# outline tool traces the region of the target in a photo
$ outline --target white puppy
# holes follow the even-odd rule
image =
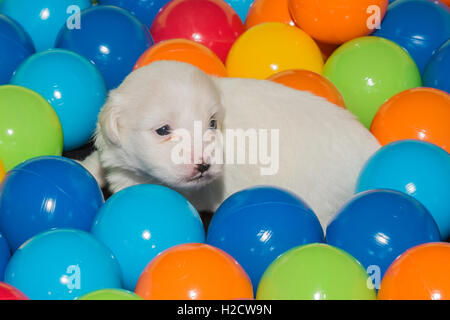
[[[315,211],[324,227],[339,207],[352,196],[358,174],[366,161],[379,147],[378,142],[355,118],[351,113],[307,92],[298,91],[273,82],[249,79],[225,78],[210,77],[195,67],[179,62],[162,61],[153,63],[130,74],[118,88],[112,91],[100,114],[95,140],[97,150],[83,162],[84,166],[93,173],[102,186],[106,181],[113,193],[129,186],[145,183],[161,184],[173,188],[188,198],[198,210],[213,211],[231,194],[248,187],[258,185],[273,185],[289,189],[304,199]],[[191,135],[192,141],[199,141],[199,132],[211,136],[209,142],[200,135],[200,145],[204,151],[198,151],[199,143],[190,146],[185,134]],[[181,156],[185,163],[180,163]]]

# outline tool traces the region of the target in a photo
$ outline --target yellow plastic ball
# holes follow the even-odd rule
[[[241,35],[233,45],[228,56],[226,63],[226,67],[230,77],[265,79],[276,73],[287,70],[296,69],[305,69],[321,74],[324,63],[321,52],[314,40],[307,33],[296,27],[280,23],[264,23],[251,28]]]

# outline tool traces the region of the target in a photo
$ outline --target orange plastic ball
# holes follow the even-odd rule
[[[294,26],[294,22],[290,14],[288,6],[288,0],[255,0],[249,9],[245,23],[245,28],[248,29],[259,24],[269,22],[276,22],[288,24]]]
[[[387,0],[317,0],[313,1],[309,0],[289,0],[289,9],[292,17],[297,25],[311,36],[317,40],[327,43],[341,44],[358,37],[368,35],[375,31],[381,21],[384,17],[386,13],[389,1]]]
[[[450,152],[450,95],[443,91],[432,88],[415,88],[401,92],[394,96],[381,106],[375,116],[371,125],[371,132],[378,140],[383,145],[387,144],[394,141],[406,139],[417,139],[427,141],[435,144],[449,152]]]
[[[306,70],[289,70],[287,71],[281,72],[270,77],[267,79],[298,90],[308,91],[318,96],[320,96],[326,99],[332,103],[345,108],[345,103],[343,97],[333,83],[324,77],[314,72]]]
[[[321,50],[324,61],[326,61],[339,46],[340,45],[325,43],[321,42],[316,40],[316,42],[320,50]]]
[[[2,181],[6,173],[2,162],[0,159],[0,182]]]
[[[141,55],[134,68],[134,71],[155,61],[164,60],[173,60],[188,63],[193,65],[204,71],[205,73],[216,76],[225,77],[227,76],[227,72],[225,66],[215,53],[205,46],[194,41],[183,39],[173,39],[171,40],[163,41],[151,47]]]
[[[209,245],[198,244],[183,244],[170,248],[154,258],[147,266],[139,278],[135,292],[146,300],[216,300],[253,299],[253,291],[251,282],[248,276],[239,264],[230,255],[219,249]]]
[[[450,243],[439,242],[441,243],[428,243],[417,246],[408,250],[397,258],[388,269],[385,274],[381,283],[378,295],[379,300],[450,300]]]

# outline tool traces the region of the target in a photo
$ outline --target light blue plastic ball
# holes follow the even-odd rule
[[[255,0],[225,0],[236,12],[239,16],[243,22],[245,22],[249,9],[252,4]]]
[[[91,6],[90,0],[4,0],[0,2],[0,13],[4,14],[12,18],[22,25],[30,35],[38,52],[44,50],[54,47],[56,37],[62,26],[68,21],[74,20],[76,15],[82,10]]]
[[[357,183],[356,192],[377,189],[390,189],[403,192],[412,196],[421,202],[429,211],[438,225],[442,240],[447,239],[450,235],[450,156],[446,151],[431,143],[415,140],[402,140],[400,141],[391,143],[383,147],[371,157],[362,170]]]
[[[127,188],[113,195],[100,210],[93,225],[92,232],[95,237],[109,247],[119,261],[123,276],[124,288],[133,291],[140,275],[146,266],[156,255],[164,250],[176,245],[186,243],[203,243],[205,239],[205,233],[201,219],[194,207],[182,196],[176,192],[166,187],[155,185],[144,184]]]
[[[21,291],[32,300],[73,300],[87,293],[101,289],[110,288],[121,288],[121,273],[119,265],[112,252],[90,234],[83,231],[68,229],[56,229],[39,234],[25,243],[15,252],[7,266],[5,273],[5,281]]]
[[[71,51],[60,49],[53,49],[35,54],[28,58],[16,71],[11,80],[11,84],[27,87],[41,94],[54,108],[61,122],[64,138],[64,150],[68,151],[83,146],[92,136],[96,126],[98,114],[105,101],[107,92],[106,86],[102,76],[95,66],[83,57]]]

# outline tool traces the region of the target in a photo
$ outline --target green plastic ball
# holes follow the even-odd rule
[[[380,37],[370,36],[355,39],[344,44],[335,51],[326,62],[322,74],[335,85],[343,96],[347,107],[369,129],[371,122],[380,106],[391,97],[400,92],[408,89],[421,86],[421,76],[418,68],[408,53],[394,42]]]
[[[24,87],[10,85],[0,86],[0,156],[7,171],[11,169],[20,163],[31,158],[47,155],[54,155],[61,156],[63,148],[63,137],[62,128],[58,117],[51,105],[41,96],[37,93]]]
[[[87,294],[79,298],[79,300],[143,300],[143,299],[134,293],[123,289],[101,289],[103,290],[98,290]]]
[[[317,243],[294,248],[284,253],[273,262],[264,273],[258,287],[256,300],[376,300],[375,289],[369,287],[372,283],[366,271],[357,260],[345,252],[337,248],[324,244]]]

